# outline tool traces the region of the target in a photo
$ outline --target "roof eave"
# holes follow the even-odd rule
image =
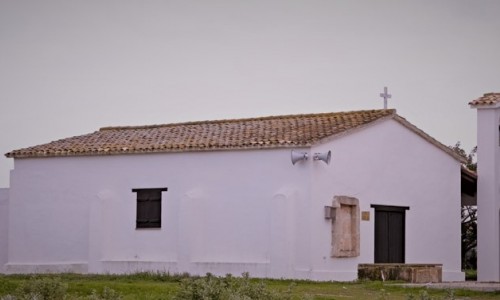
[[[149,154],[170,153],[200,152],[211,151],[225,151],[256,150],[288,149],[312,147],[312,143],[291,143],[293,144],[273,145],[245,146],[222,148],[216,148],[198,147],[178,149],[150,149],[126,151],[120,150],[85,152],[49,152],[32,154],[28,153],[20,153],[10,152],[5,154],[6,157],[15,159],[36,158],[74,157],[118,155]]]
[[[477,180],[478,177],[476,172],[473,171],[464,166],[461,167],[462,174],[466,176],[472,180]]]
[[[345,135],[351,134],[355,132],[374,125],[389,119],[393,119],[408,129],[412,131],[427,141],[441,150],[445,152],[453,158],[463,164],[467,163],[466,159],[456,153],[451,149],[445,145],[435,139],[414,125],[409,122],[405,119],[401,117],[395,112],[394,114],[378,119],[374,121],[342,132],[316,141],[313,145],[327,142]]]
[[[468,161],[465,158],[456,153],[451,149],[426,133],[408,121],[398,115],[394,115],[393,119],[408,129],[412,131],[430,143],[443,151],[459,162],[463,164],[464,164]]]
[[[500,103],[498,101],[497,103],[491,104],[475,104],[469,103],[470,108],[475,109],[487,109],[498,108],[500,107]]]

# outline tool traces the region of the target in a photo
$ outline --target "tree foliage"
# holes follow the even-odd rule
[[[454,146],[450,146],[451,149],[456,153],[466,159],[466,163],[463,166],[470,170],[475,172],[477,169],[476,152],[477,154],[477,146],[476,146],[468,153],[461,147],[461,143],[459,140]]]
[[[462,217],[461,232],[462,244],[461,242],[462,250],[462,269],[477,269],[477,254],[476,250],[477,244],[477,207],[473,206],[462,206],[461,213]]]
[[[461,206],[461,242],[462,264],[462,269],[477,269],[477,254],[476,250],[477,244],[477,206]],[[477,169],[476,152],[477,154],[477,146],[475,147],[468,153],[461,147],[461,143],[457,142],[454,146],[450,147],[454,152],[465,158],[466,162],[463,167],[475,172]]]

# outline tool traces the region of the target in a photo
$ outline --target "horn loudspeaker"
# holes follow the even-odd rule
[[[292,150],[291,153],[291,160],[293,165],[294,165],[299,161],[303,160],[307,160],[308,159],[308,155],[307,152],[302,152],[294,150]]]
[[[327,151],[329,152],[319,153],[315,153],[313,159],[315,160],[319,160],[323,161],[328,165],[330,163],[331,159],[331,151]]]

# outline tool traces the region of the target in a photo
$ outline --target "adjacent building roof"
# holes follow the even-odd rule
[[[396,110],[387,110],[383,109],[330,113],[273,116],[256,118],[193,122],[143,126],[109,127],[102,128],[98,131],[89,134],[67,138],[36,146],[15,150],[6,154],[7,157],[17,158],[98,155],[173,152],[279,148],[308,147],[325,139],[357,129],[383,119],[392,118],[457,159],[462,160],[454,152],[396,114]]]
[[[467,167],[463,166],[461,168],[461,206],[477,206],[477,174],[475,171],[469,170]]]
[[[477,99],[470,102],[469,103],[472,107],[489,106],[496,105],[500,104],[500,93],[486,93],[481,97]]]

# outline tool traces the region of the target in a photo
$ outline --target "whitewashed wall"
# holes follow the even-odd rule
[[[477,129],[478,135],[478,181],[477,202],[478,210],[477,214],[478,222],[478,281],[500,281],[500,188],[499,184],[500,180],[500,151],[499,142],[500,108],[479,108],[477,117],[478,123]]]
[[[319,163],[315,164],[311,173],[313,186],[312,202],[317,203],[316,215],[322,215],[321,206],[332,204],[332,195],[348,195],[359,199],[361,211],[370,211],[370,221],[361,221],[360,227],[361,239],[361,252],[359,258],[337,259],[328,259],[329,245],[321,241],[329,237],[330,221],[313,218],[312,228],[323,228],[318,235],[314,235],[316,247],[312,247],[313,268],[318,269],[344,271],[346,278],[356,278],[354,271],[358,263],[374,263],[374,223],[375,211],[370,205],[410,206],[406,214],[406,238],[405,263],[443,263],[443,281],[465,280],[465,274],[461,272],[460,215],[460,164],[447,154],[410,131],[392,119],[337,139],[329,144],[315,147],[312,152],[322,152],[331,149],[333,153],[331,168]]]
[[[88,256],[89,224],[89,204],[92,199],[92,186],[88,185],[93,181],[92,174],[86,172],[88,179],[81,175],[88,169],[94,169],[91,165],[81,165],[78,160],[68,159],[53,160],[49,159],[27,159],[15,161],[11,177],[9,215],[8,260],[7,271],[12,272],[77,271],[85,271]]]
[[[458,162],[394,121],[390,120],[304,151],[314,152],[332,149],[333,155],[331,166],[310,160],[293,166],[290,161],[290,150],[228,151],[114,156],[30,159],[16,159],[11,181],[11,205],[10,231],[8,272],[60,271],[67,270],[82,272],[131,272],[149,270],[203,274],[210,272],[221,275],[232,273],[238,275],[247,270],[253,276],[299,278],[322,280],[352,280],[356,278],[357,263],[373,263],[373,211],[369,204],[411,206],[407,214],[406,261],[417,263],[443,263],[445,279],[464,279],[460,269],[460,170]],[[362,210],[371,211],[371,220],[361,222],[361,257],[330,259],[331,224],[323,218],[323,205],[330,205],[334,195],[354,196],[360,200]],[[168,187],[168,191],[162,194],[162,229],[135,229],[136,195],[132,188]]]
[[[5,188],[0,188],[0,273],[4,273],[4,265],[7,261],[7,247],[8,225],[8,219],[9,189]]]
[[[259,276],[270,276],[272,272],[283,273],[268,267],[271,258],[283,259],[280,251],[295,243],[300,254],[307,247],[300,232],[306,221],[296,217],[309,195],[307,166],[291,166],[289,149],[264,151],[198,152],[189,153],[67,158],[23,159],[16,160],[11,182],[12,196],[16,200],[11,209],[12,215],[19,216],[10,220],[11,233],[8,271],[48,271],[74,268],[90,272],[126,272],[154,268],[166,271],[202,274],[209,271],[220,275],[231,271],[237,274],[247,270]],[[136,195],[132,188],[167,187],[168,191],[162,194],[162,229],[135,229]],[[275,243],[276,237],[280,237],[280,241]]]

